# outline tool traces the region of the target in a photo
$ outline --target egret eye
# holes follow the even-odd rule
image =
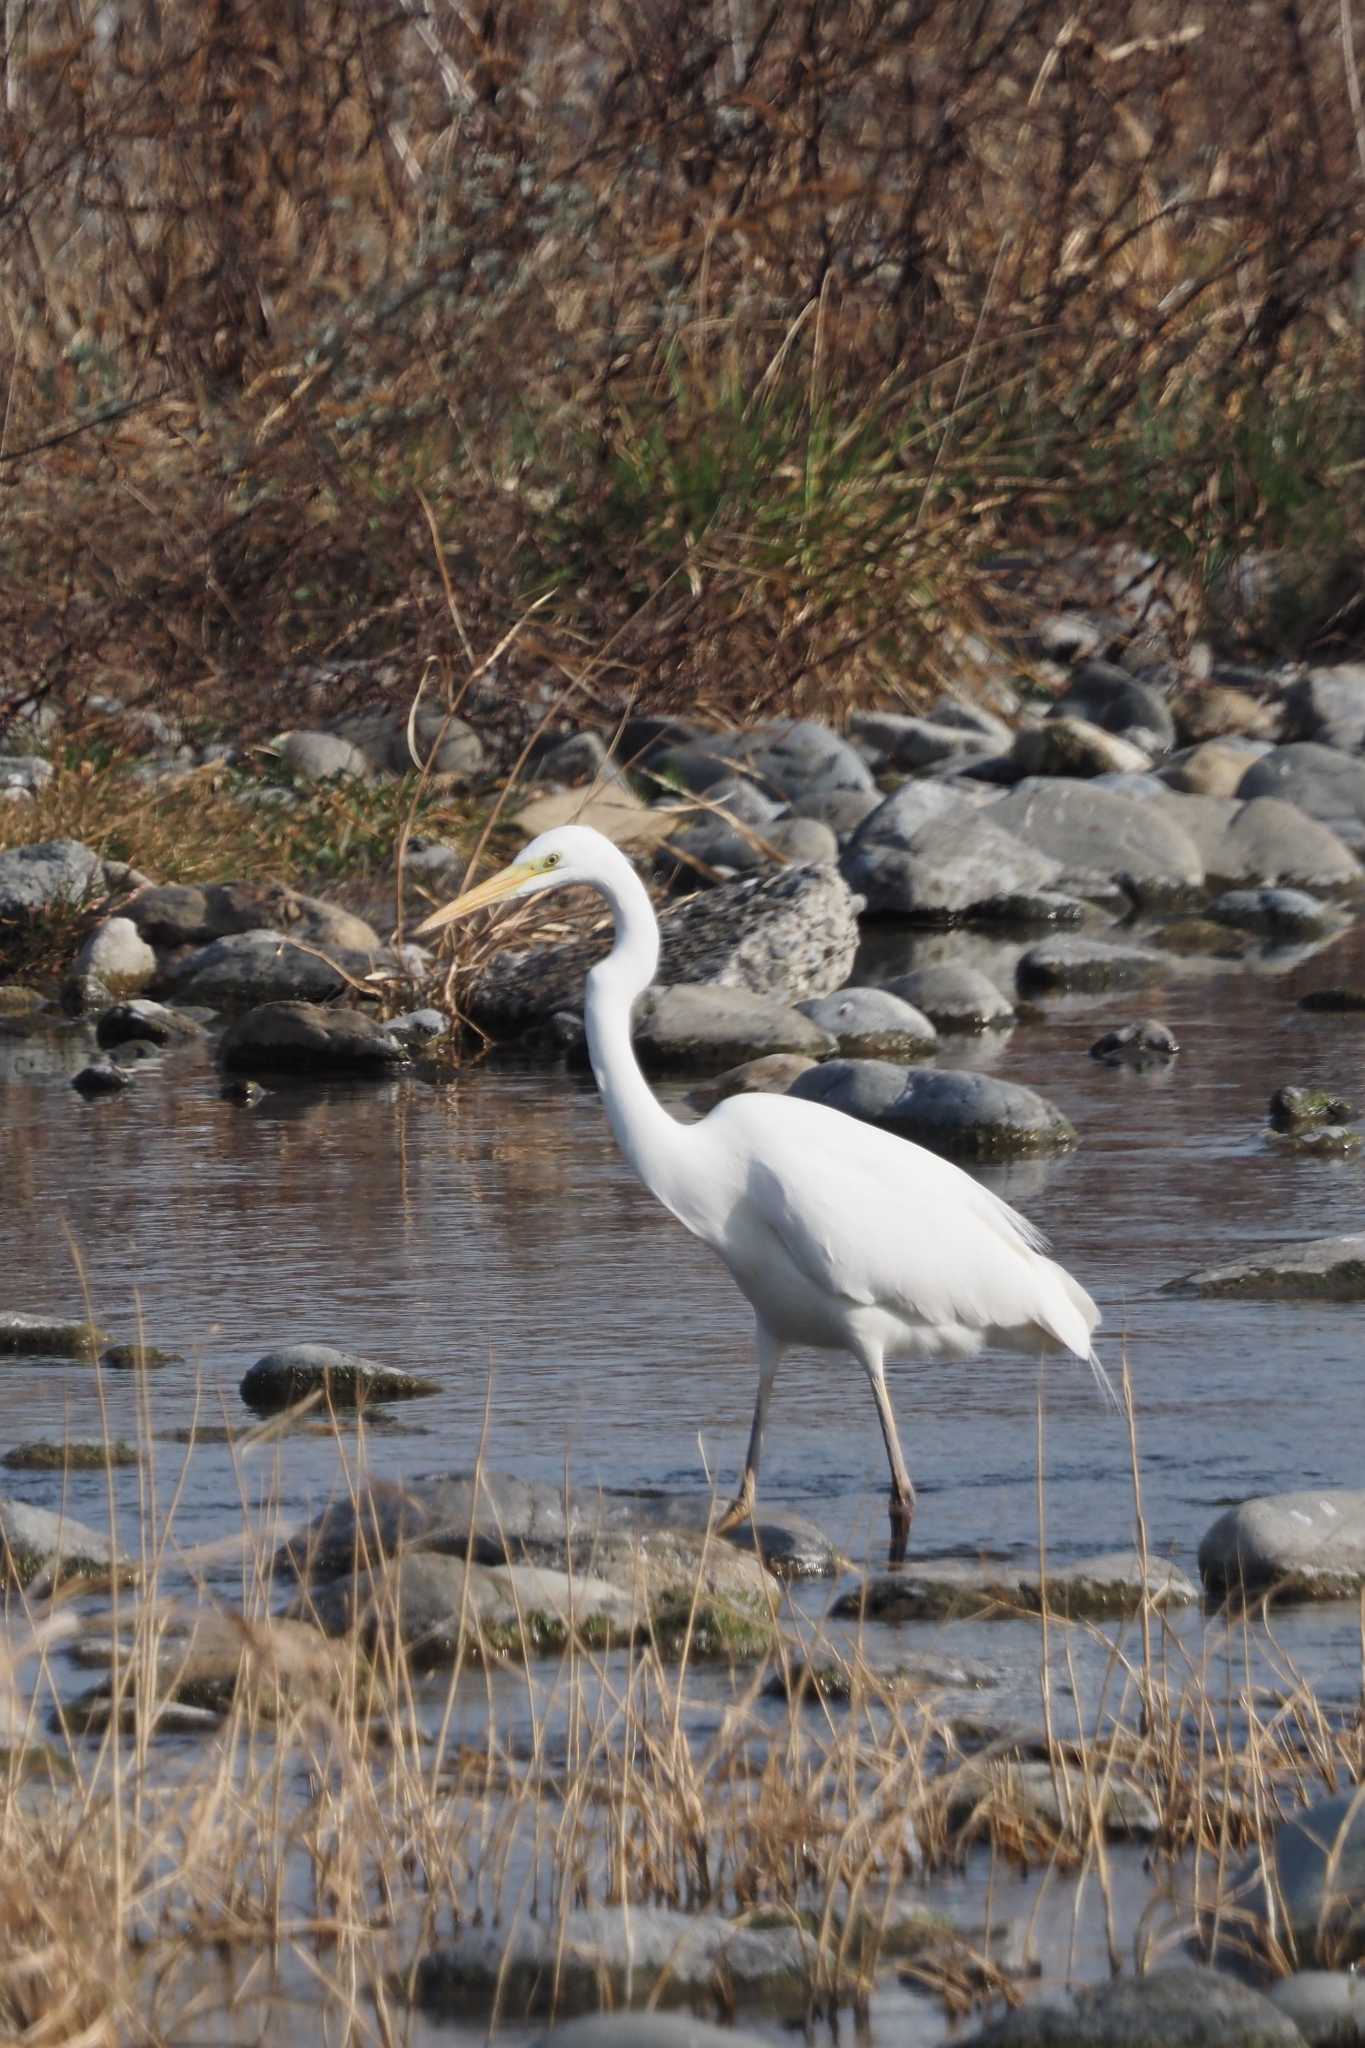
[[[545,871],[556,867],[560,864],[562,857],[561,853],[555,852],[544,857],[542,865]]]

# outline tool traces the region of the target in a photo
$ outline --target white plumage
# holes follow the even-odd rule
[[[903,1556],[915,1502],[883,1377],[887,1357],[968,1356],[989,1342],[1068,1350],[1090,1361],[1102,1387],[1109,1387],[1090,1342],[1100,1314],[1086,1291],[1046,1253],[1045,1240],[1022,1216],[955,1166],[920,1147],[819,1104],[772,1095],[735,1095],[694,1125],[682,1125],[663,1109],[644,1080],[630,1044],[630,1005],[655,977],[659,932],[647,894],[624,854],[594,830],[568,825],[540,836],[509,868],[440,910],[419,929],[424,934],[484,904],[576,882],[598,888],[614,911],[617,942],[588,976],[585,1021],[593,1069],[613,1133],[633,1168],[665,1207],[721,1258],[754,1311],[759,1387],[742,1487],[723,1527],[752,1513],[767,1408],[782,1351],[794,1344],[850,1353],[864,1368],[875,1397],[892,1474],[892,1556]]]

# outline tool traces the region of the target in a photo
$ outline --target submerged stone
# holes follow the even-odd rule
[[[92,1358],[107,1341],[107,1333],[92,1323],[39,1316],[13,1311],[0,1311],[0,1355],[35,1357]]]
[[[240,1390],[243,1401],[258,1412],[269,1413],[288,1407],[314,1393],[334,1407],[354,1407],[366,1402],[416,1398],[440,1392],[439,1384],[430,1378],[403,1371],[329,1345],[304,1343],[287,1346],[261,1357],[244,1376]]]
[[[1276,1590],[1288,1598],[1331,1599],[1353,1596],[1365,1582],[1365,1491],[1324,1489],[1252,1498],[1225,1512],[1206,1533],[1199,1548],[1199,1567],[1205,1583],[1213,1593]]]
[[[1165,1284],[1164,1292],[1187,1291],[1209,1296],[1273,1299],[1365,1301],[1365,1233],[1273,1246],[1225,1265],[1202,1268]]]
[[[989,1565],[949,1559],[869,1578],[840,1596],[830,1611],[836,1616],[888,1621],[953,1619],[969,1616],[988,1620],[1044,1611],[1070,1618],[1101,1618],[1136,1614],[1146,1602],[1159,1607],[1191,1604],[1199,1599],[1198,1589],[1182,1571],[1162,1558],[1143,1558],[1132,1550],[1109,1553],[1050,1569],[1045,1582],[1036,1570],[1014,1565]]]
[[[969,2037],[962,2048],[1303,2048],[1298,2028],[1261,1993],[1219,1972],[1193,1965],[1179,1965],[1137,1978],[1127,1978],[1026,2004]]]
[[[359,1010],[300,1001],[277,1001],[254,1007],[230,1026],[220,1043],[219,1058],[228,1072],[285,1072],[307,1074],[384,1071],[405,1062],[407,1050],[378,1020]]]
[[[912,1139],[948,1156],[984,1160],[1035,1155],[1070,1149],[1076,1142],[1075,1128],[1047,1098],[1026,1087],[972,1070],[904,1068],[886,1061],[837,1059],[825,1062],[799,1077],[789,1092],[800,1099],[816,1101]]]
[[[1319,1800],[1277,1824],[1263,1850],[1248,1857],[1232,1880],[1229,1897],[1240,1924],[1266,1943],[1285,1950],[1298,1962],[1343,1965],[1365,1959],[1365,1804],[1357,1788]],[[1272,1883],[1269,1893],[1266,1886],[1267,1865]]]

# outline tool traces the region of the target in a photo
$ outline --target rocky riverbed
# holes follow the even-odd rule
[[[272,1718],[335,1708],[347,1656],[412,1669],[419,1742],[550,1774],[535,1797],[562,1801],[572,1749],[563,1660],[586,1658],[594,1701],[618,1694],[642,1658],[686,1675],[678,1723],[701,1755],[744,1707],[745,1766],[867,1721],[889,1772],[921,1758],[908,1829],[868,1850],[886,1927],[862,1976],[831,1970],[820,1851],[799,1883],[772,1869],[680,1906],[642,1884],[625,1915],[598,1865],[575,1917],[544,1923],[432,1924],[404,1993],[435,2027],[482,2028],[489,1999],[526,2039],[560,2005],[681,1992],[768,2031],[822,1985],[835,2008],[869,2001],[876,2041],[941,2039],[948,2005],[1105,1977],[1111,1940],[1126,1961],[1213,1955],[1221,1976],[1191,1979],[1160,2013],[1038,2007],[1029,2039],[1191,2039],[1310,2038],[1349,2005],[1358,1873],[1325,1909],[1303,1845],[1354,1820],[1337,1808],[1282,1839],[1281,1886],[1303,1888],[1288,1937],[1241,1868],[1259,1824],[1353,1783],[1365,1526],[1354,1326],[1365,1287],[1356,1134],[1364,986],[1356,702],[1365,731],[1365,673],[1307,674],[1197,690],[1083,660],[1060,681],[1053,718],[940,703],[930,716],[722,735],[677,727],[628,735],[635,778],[609,776],[588,732],[542,778],[597,780],[527,795],[537,822],[583,803],[638,850],[664,906],[664,982],[641,1018],[642,1050],[676,1114],[730,1086],[790,1086],[963,1157],[1030,1213],[1103,1305],[1106,1362],[1131,1373],[1143,1495],[1135,1514],[1127,1433],[1067,1366],[1049,1365],[1040,1426],[1036,1362],[1002,1357],[901,1375],[897,1393],[922,1504],[909,1568],[883,1573],[880,1445],[850,1370],[794,1358],[776,1393],[757,1547],[706,1545],[708,1504],[737,1466],[751,1393],[743,1314],[724,1277],[648,1203],[612,1150],[580,1058],[577,1006],[591,935],[495,956],[463,995],[501,1057],[454,1070],[440,1050],[454,1030],[435,963],[291,877],[270,888],[135,875],[68,841],[0,853],[0,921],[26,943],[45,917],[73,917],[73,949],[54,978],[0,989],[7,1201],[0,1223],[0,1357],[16,1391],[0,1490],[12,1640],[49,1613],[79,1614],[11,1703],[11,1754],[53,1743],[97,1773],[103,1729],[154,1729],[152,1767],[193,1776],[249,1694]],[[1222,1782],[1224,1876],[1242,1892],[1250,1936],[1206,1940],[1188,1787],[1134,1744],[1157,1655],[1171,1719],[1262,1757],[1263,1782]],[[132,1692],[117,1683],[118,1602],[145,1593],[154,1513],[172,1518],[157,1575],[175,1621]],[[362,735],[334,734],[367,762],[290,742],[291,770],[381,774]],[[413,866],[434,895],[459,885],[459,859],[422,847]],[[498,1851],[514,1891],[540,1869],[535,1831]],[[1325,1965],[1331,1981],[1274,1988],[1289,1965]],[[489,1912],[490,1866],[474,1861],[467,1896]],[[480,1507],[468,1482],[482,1445],[494,1485]],[[243,1592],[243,1520],[261,1576]],[[720,1829],[737,1780],[710,1783]],[[1072,1883],[1107,1856],[1100,1892]]]

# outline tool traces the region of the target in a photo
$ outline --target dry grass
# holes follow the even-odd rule
[[[487,682],[485,714],[534,724],[545,683],[597,717],[635,697],[738,715],[922,693],[953,660],[955,630],[993,610],[1000,547],[1064,534],[1133,536],[1186,574],[1183,622],[1193,627],[1246,549],[1282,550],[1279,596],[1241,626],[1323,640],[1350,628],[1362,448],[1356,194],[1364,149],[1357,58],[1334,0],[1255,1],[1240,12],[1236,65],[1217,24],[1167,0],[1100,0],[1080,15],[1059,0],[716,4],[370,12],[320,0],[290,10],[239,0],[213,9],[54,14],[21,0],[10,10],[3,113],[6,553],[4,682],[16,691],[76,695],[92,685],[231,703],[251,729],[320,721],[372,687],[369,659],[392,648],[455,679],[536,600],[536,617]]]
[[[875,1671],[857,1639],[834,1645],[806,1622],[767,1659],[737,1665],[718,1695],[715,1668],[666,1659],[647,1634],[631,1647],[598,1652],[572,1639],[559,1657],[508,1663],[469,1624],[451,1670],[434,1676],[414,1665],[392,1612],[373,1638],[326,1643],[281,1620],[270,1509],[249,1516],[244,1537],[187,1552],[174,1532],[193,1452],[158,1508],[152,1441],[145,1444],[136,1523],[122,1530],[140,1565],[137,1590],[112,1594],[106,1714],[76,1714],[60,1653],[96,1628],[68,1605],[10,1614],[5,1706],[47,1753],[16,1741],[0,1802],[0,2025],[39,2044],[170,2037],[219,2010],[266,2014],[275,2000],[303,1997],[357,2041],[404,2037],[407,1986],[418,1959],[454,1928],[505,1925],[532,1909],[551,1928],[580,1903],[669,1904],[808,1930],[810,2011],[865,2006],[891,1961],[954,2011],[1018,1989],[985,1948],[932,1926],[906,1934],[901,1907],[921,1896],[918,1876],[960,1867],[1045,1870],[1104,1901],[1115,1965],[1146,1962],[1227,1907],[1230,1871],[1276,1817],[1362,1773],[1359,1718],[1327,1711],[1276,1643],[1265,1616],[1209,1626],[1199,1653],[1154,1609],[1107,1628],[1051,1618],[1040,1640],[1040,1697],[1050,1731],[1024,1743],[1051,1763],[1060,1806],[1050,1821],[1019,1790],[1017,1736],[979,1737],[943,1710],[935,1689],[910,1692]],[[1117,1850],[1104,1815],[1115,1785],[1139,1791],[1154,1807],[1153,1909],[1134,1930],[1114,1897]],[[796,1634],[804,1657],[839,1667],[840,1684],[801,1691],[788,1711],[764,1697],[775,1670],[791,1685]],[[236,1678],[211,1689],[185,1627],[211,1611],[210,1638],[237,1643]],[[235,1451],[244,1501],[272,1493],[251,1467],[274,1456],[287,1420],[244,1434]],[[206,1733],[173,1741],[179,1698],[217,1706]],[[338,1430],[340,1467],[358,1486],[364,1473],[363,1437]],[[1075,1724],[1063,1727],[1057,1693],[1075,1687]]]

